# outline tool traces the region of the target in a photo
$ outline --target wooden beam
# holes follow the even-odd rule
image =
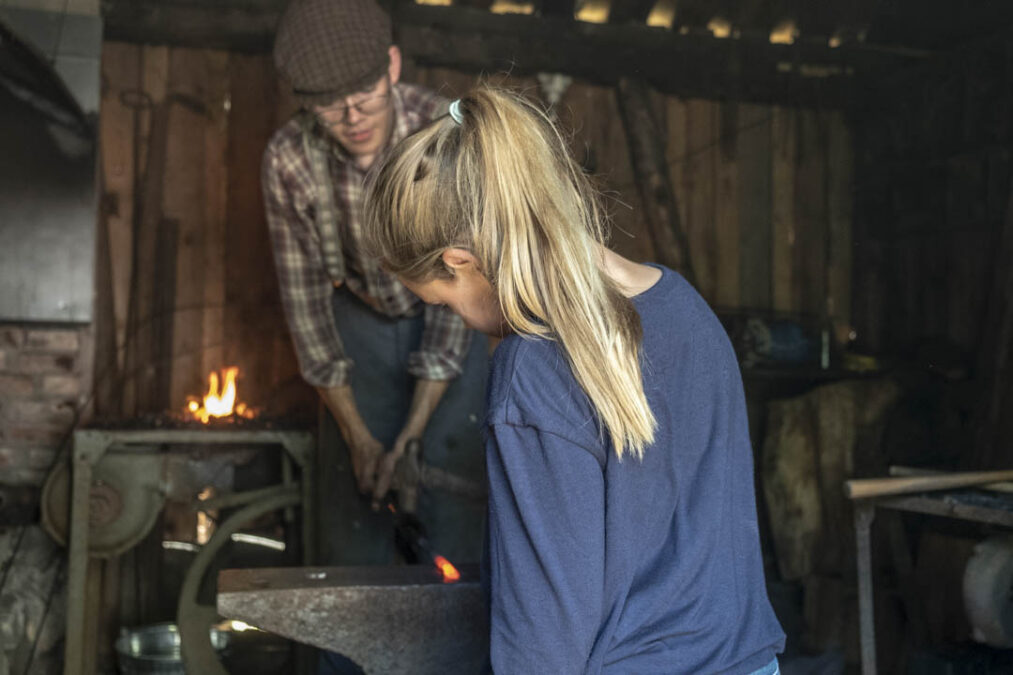
[[[704,29],[710,20],[721,13],[723,2],[716,3],[712,0],[681,0],[676,3],[676,13],[674,18],[673,29],[685,28],[694,29]]]
[[[553,17],[560,17],[570,19],[574,18],[575,8],[575,0],[542,0],[540,12],[542,16]]]
[[[657,260],[678,271],[695,287],[696,281],[690,254],[689,241],[681,222],[677,201],[665,155],[665,134],[652,111],[649,90],[645,83],[624,78],[620,80],[616,93],[618,106],[625,130],[637,187],[641,196],[644,218],[654,247]]]
[[[623,24],[628,23],[645,24],[648,16],[656,3],[656,0],[612,0],[609,15],[609,22],[613,24]]]
[[[488,10],[492,4],[492,0],[454,0],[453,4],[459,6],[473,8],[473,9]]]
[[[765,39],[718,39],[698,34],[680,35],[664,29],[633,25],[601,25],[545,16],[499,15],[463,7],[440,7],[401,3],[393,8],[398,42],[406,56],[420,65],[453,68],[470,72],[509,72],[520,75],[547,71],[563,73],[604,85],[615,85],[621,78],[635,74],[660,92],[686,97],[828,107],[842,106],[855,99],[867,79],[912,63],[916,57],[851,46],[831,50],[826,44],[799,42],[793,45],[772,45]],[[222,48],[238,51],[262,51],[269,50],[278,12],[262,6],[261,10],[209,9],[203,5],[147,0],[109,0],[105,26],[107,40]]]

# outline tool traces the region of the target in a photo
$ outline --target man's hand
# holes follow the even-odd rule
[[[376,470],[376,480],[373,495],[372,507],[374,511],[379,510],[381,501],[385,496],[390,488],[393,477],[399,460],[404,456],[407,443],[414,438],[418,438],[421,434],[414,436],[406,435],[406,429],[398,438],[389,452],[385,453],[378,463]]]
[[[381,501],[389,490],[397,463],[404,454],[407,443],[413,439],[421,439],[431,416],[449,385],[450,381],[434,380],[417,380],[411,406],[406,424],[391,449],[379,462],[373,494],[373,509],[378,509]]]
[[[349,448],[350,456],[359,491],[364,494],[370,494],[375,490],[376,476],[384,448],[373,436],[360,415],[350,385],[331,388],[318,388],[318,392],[338,424],[341,434]]]
[[[377,475],[381,464],[386,462],[386,458],[389,454],[385,455],[383,445],[367,432],[358,436],[347,439],[354,473],[359,491],[364,495],[372,494],[377,483]]]

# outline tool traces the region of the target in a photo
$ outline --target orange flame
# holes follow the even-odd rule
[[[235,414],[245,418],[251,418],[255,417],[255,411],[243,403],[236,404],[237,394],[236,379],[239,373],[239,367],[230,367],[223,370],[224,386],[220,387],[220,380],[218,372],[211,372],[208,377],[208,392],[203,398],[203,402],[193,397],[188,401],[187,411],[194,419],[198,419],[207,425],[212,417],[218,418],[225,417]]]
[[[444,583],[452,583],[458,581],[460,578],[460,573],[452,563],[441,555],[434,556],[434,561],[436,565],[440,570],[443,576]]]

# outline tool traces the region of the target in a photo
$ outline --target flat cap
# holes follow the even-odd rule
[[[338,98],[369,87],[383,75],[389,63],[388,50],[393,41],[390,16],[373,0],[291,0],[280,21],[274,44],[274,62],[278,71],[290,84],[296,97],[304,105],[328,105]]]

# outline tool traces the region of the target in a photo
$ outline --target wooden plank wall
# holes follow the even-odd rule
[[[713,305],[726,308],[772,309],[827,317],[846,326],[850,324],[852,159],[851,135],[842,113],[660,97],[656,97],[657,112],[667,131],[666,148],[682,218],[690,238],[691,254],[702,294]],[[572,134],[572,150],[602,182],[614,221],[613,246],[624,254],[645,261],[654,256],[650,241],[637,216],[639,201],[613,89],[575,81],[557,106],[558,119]],[[455,97],[475,82],[474,76],[444,69],[409,69],[406,76]],[[495,82],[537,95],[537,83],[528,78],[489,78]]]
[[[1008,307],[1013,307],[1013,287],[1001,278],[1004,222],[1010,218],[1013,126],[1013,40],[1004,34],[937,57],[916,70],[898,76],[856,110],[854,127],[857,168],[854,285],[856,330],[861,348],[892,356],[949,378],[971,378],[975,386],[957,398],[965,411],[973,411],[971,435],[987,435],[993,439],[970,450],[970,440],[960,448],[961,459],[968,468],[1009,466],[1013,459],[1013,423],[1009,415],[993,414],[991,421],[978,417],[983,409],[1008,410],[1013,400],[1013,387],[1000,371],[1013,357],[1013,344],[997,327],[1011,320]]]
[[[292,110],[292,103],[278,88],[268,57],[210,51],[107,43],[103,59],[102,133],[104,209],[113,300],[104,335],[115,342],[117,361],[100,365],[100,373],[121,385],[107,388],[103,413],[130,415],[181,406],[186,396],[201,390],[209,369],[238,364],[256,405],[298,377],[281,314],[260,197],[259,160],[268,136]],[[656,96],[656,113],[666,132],[664,143],[701,293],[715,306],[806,313],[850,326],[851,140],[844,118],[838,113]],[[654,252],[638,215],[639,201],[613,89],[574,82],[555,108],[580,162],[599,179],[614,224],[612,245],[637,260],[652,260]],[[475,75],[405,64],[405,77],[455,97],[476,83]],[[155,165],[147,157],[160,110],[168,133],[163,162]],[[485,79],[538,95],[536,80],[503,76]]]
[[[103,51],[101,133],[103,207],[101,223],[107,233],[108,249],[98,253],[110,269],[111,309],[97,321],[97,331],[110,356],[97,365],[98,414],[109,417],[126,417],[182,407],[187,396],[204,392],[208,372],[233,364],[241,367],[240,396],[253,405],[271,405],[274,391],[298,388],[298,374],[279,303],[260,192],[260,156],[272,131],[293,111],[293,103],[277,86],[268,56],[250,56],[226,52],[106,43]]]

